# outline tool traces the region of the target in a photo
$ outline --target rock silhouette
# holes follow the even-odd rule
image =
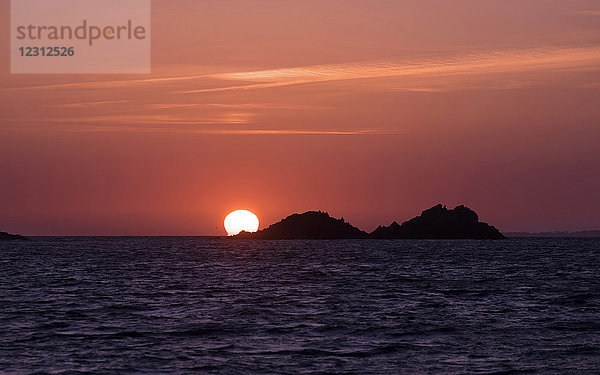
[[[421,215],[405,222],[401,225],[395,222],[387,227],[380,227],[370,234],[370,238],[385,239],[501,239],[505,238],[498,229],[485,223],[479,221],[478,215],[472,210],[462,205],[450,210],[440,204],[427,210],[423,211]]]
[[[0,240],[27,240],[27,238],[23,236],[19,235],[15,235],[4,232],[0,232]]]
[[[440,204],[424,211],[421,215],[401,224],[394,222],[388,227],[380,226],[373,232],[369,234],[353,226],[341,219],[332,218],[328,213],[319,211],[311,211],[300,214],[294,214],[260,231],[254,233],[242,232],[234,237],[245,239],[392,239],[501,239],[505,238],[496,228],[480,221],[477,214],[472,210],[462,205],[450,210]]]
[[[234,237],[241,238],[266,239],[354,239],[367,238],[368,234],[344,221],[344,219],[338,219],[331,217],[328,213],[319,211],[310,211],[302,214],[294,214],[260,231],[254,233],[242,232]]]

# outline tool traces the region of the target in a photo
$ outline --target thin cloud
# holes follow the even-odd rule
[[[184,91],[184,93],[202,93],[270,88],[293,85],[334,81],[392,77],[428,77],[440,75],[490,74],[518,72],[543,71],[561,69],[587,68],[598,69],[600,65],[600,46],[576,48],[552,48],[521,50],[498,51],[448,58],[428,59],[409,63],[381,62],[362,62],[350,64],[320,65],[292,68],[215,74],[209,77],[222,80],[252,82],[256,83],[215,88],[206,88]]]
[[[247,109],[264,109],[301,110],[326,110],[333,109],[336,107],[330,106],[316,105],[288,104],[266,103],[233,103],[229,104],[221,103],[208,103],[204,105],[211,107],[224,108]]]
[[[266,109],[271,110],[275,109],[286,110],[325,110],[335,108],[330,106],[314,105],[303,105],[299,104],[295,105],[288,104],[266,103],[233,103],[229,104],[225,103],[158,103],[154,104],[147,104],[146,107],[153,109],[168,109],[191,108],[218,108],[235,109],[258,110],[262,110]]]
[[[583,84],[582,84],[577,87],[581,88],[590,88],[595,89],[600,88],[600,82],[591,82]]]
[[[334,130],[328,131],[293,129],[286,129],[284,130],[217,130],[211,131],[211,134],[225,134],[252,135],[397,135],[408,134],[407,131],[394,129],[369,129],[347,130]]]
[[[147,107],[153,109],[173,109],[188,108],[199,107],[203,105],[196,103],[165,103],[163,104],[148,104]]]
[[[579,15],[588,16],[600,16],[600,10],[577,10],[579,11],[575,11],[571,12],[571,13]]]
[[[53,107],[66,108],[84,108],[101,106],[105,105],[120,104],[128,103],[131,101],[125,100],[121,100],[117,101],[105,101],[87,102],[73,103],[59,104],[49,105]]]
[[[94,126],[78,127],[74,128],[70,127],[63,127],[51,129],[44,127],[44,131],[63,133],[121,133],[125,132],[162,133],[171,133],[197,135],[303,135],[326,136],[350,136],[407,135],[408,131],[397,129],[352,129],[330,130],[302,129],[209,129],[183,128],[175,126],[166,127],[155,124],[150,124],[151,126],[146,126],[142,127],[136,126]],[[19,131],[30,131],[30,128],[25,129],[19,128],[10,128],[4,130]]]
[[[466,82],[462,84],[454,82],[441,82],[437,81],[437,86],[412,86],[408,85],[404,87],[394,87],[388,90],[393,91],[420,92],[433,93],[441,93],[450,91],[479,89],[483,86],[475,82],[472,83]],[[511,90],[531,87],[535,84],[531,81],[522,81],[506,79],[501,79],[503,80],[486,82],[485,87],[486,89],[501,90]]]
[[[392,61],[371,61],[342,64],[318,65],[301,67],[211,74],[184,74],[149,78],[68,83],[1,88],[0,91],[59,89],[101,89],[126,88],[137,85],[162,85],[177,84],[180,90],[172,89],[170,93],[216,93],[230,91],[264,89],[293,85],[334,81],[392,77],[427,77],[439,75],[452,75],[485,74],[539,71],[568,68],[573,69],[598,69],[600,65],[600,45],[574,48],[538,48],[523,50],[501,50],[451,57],[442,57],[414,60]],[[245,82],[245,84],[226,85],[215,87],[203,87],[186,90],[186,86],[198,84],[201,80],[207,80],[207,84],[214,85],[215,80],[230,82]],[[596,15],[597,11],[581,11],[588,15]]]
[[[88,123],[95,124],[99,123],[104,124],[124,124],[151,125],[155,124],[174,125],[197,125],[230,124],[244,124],[249,123],[254,114],[248,113],[231,113],[213,117],[205,117],[202,119],[193,119],[176,116],[152,115],[119,115],[93,116],[66,118],[23,119],[20,118],[8,120],[13,122],[66,123],[73,123],[84,124]]]
[[[298,84],[311,83],[305,80],[298,80],[294,81],[287,81],[267,83],[263,83],[247,85],[241,85],[212,88],[189,90],[181,91],[177,93],[184,94],[211,93],[244,90],[248,90],[269,88],[273,88]],[[322,81],[313,81],[316,82],[324,82]]]
[[[74,89],[112,89],[122,87],[129,87],[133,85],[143,85],[161,83],[169,83],[181,81],[186,81],[199,79],[208,77],[204,74],[202,75],[196,75],[176,76],[162,77],[139,79],[119,80],[93,81],[81,82],[76,82],[56,84],[38,85],[2,88],[0,91],[14,91],[41,90]]]

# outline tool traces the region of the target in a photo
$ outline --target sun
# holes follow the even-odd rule
[[[257,216],[253,213],[247,210],[237,210],[227,215],[224,221],[224,226],[229,236],[233,236],[236,235],[242,231],[251,232],[256,232],[259,227],[259,220]]]

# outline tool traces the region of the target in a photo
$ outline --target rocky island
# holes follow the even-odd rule
[[[370,238],[383,239],[502,239],[506,237],[497,229],[484,222],[480,222],[477,214],[472,210],[462,205],[458,206],[453,209],[448,209],[440,204],[422,212],[421,215],[405,222],[400,226],[396,221],[386,227],[378,227],[375,231],[370,234]]]
[[[0,241],[5,240],[27,240],[27,238],[23,236],[19,235],[10,234],[5,232],[0,232]]]
[[[243,232],[233,237],[244,239],[501,239],[505,238],[498,229],[480,221],[478,215],[472,210],[462,205],[450,210],[440,204],[422,212],[420,216],[418,216],[401,224],[394,222],[389,226],[381,226],[369,234],[340,219],[333,218],[328,213],[319,211],[311,211],[301,214],[294,214],[264,229],[254,233]]]
[[[317,211],[310,211],[302,214],[294,214],[272,225],[267,228],[254,233],[242,232],[234,237],[241,238],[264,239],[354,239],[367,238],[368,234],[353,226],[341,219],[332,218],[328,213]]]

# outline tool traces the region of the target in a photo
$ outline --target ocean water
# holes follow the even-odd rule
[[[197,373],[232,374],[314,374],[337,373],[370,374],[600,374],[600,239],[514,239],[502,241],[247,241],[221,238],[35,238],[29,242],[0,242],[0,374],[118,374],[135,373],[174,374]]]

